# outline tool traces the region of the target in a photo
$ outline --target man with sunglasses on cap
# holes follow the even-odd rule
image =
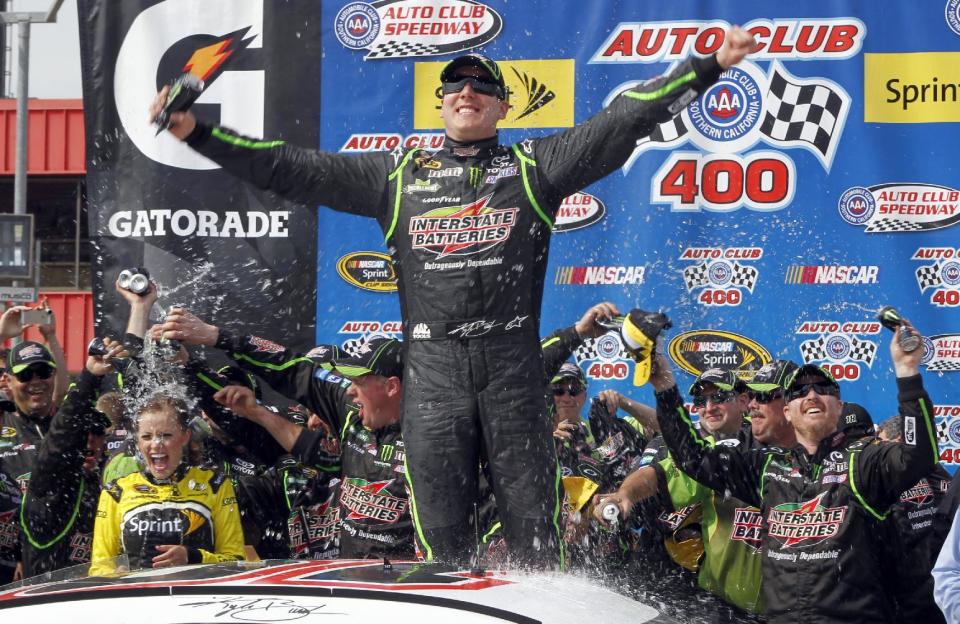
[[[776,446],[784,448],[792,448],[796,443],[796,433],[784,414],[784,382],[798,369],[797,364],[789,360],[776,360],[765,365],[758,370],[751,380],[746,383],[747,388],[750,426],[753,439],[758,446]]]
[[[731,618],[747,618],[746,613],[759,613],[764,611],[760,594],[762,571],[759,532],[759,509],[738,498],[716,492],[682,472],[673,456],[661,448],[651,463],[632,473],[614,494],[600,497],[595,509],[595,518],[601,520],[603,507],[610,503],[616,504],[624,520],[641,510],[649,525],[649,507],[657,507],[678,514],[693,514],[698,507],[702,515],[702,559],[696,562],[698,586],[737,608],[729,614]],[[748,388],[733,370],[712,368],[702,372],[688,390],[699,415],[699,437],[704,444],[734,448],[753,444],[750,422],[745,418],[748,410]],[[669,538],[672,534],[657,523],[658,530]],[[635,509],[637,503],[644,503],[644,508]],[[662,439],[652,445],[662,447]]]
[[[340,556],[346,558],[415,558],[413,525],[404,466],[405,450],[399,424],[403,374],[401,342],[381,337],[368,340],[356,355],[338,354],[331,371],[311,363],[320,380],[305,395],[294,398],[327,420],[339,437],[339,456],[323,431],[312,431],[290,421],[258,404],[251,389],[235,385],[226,386],[213,397],[234,412],[260,425],[304,466],[340,466],[340,479],[330,504],[339,511],[325,520],[335,525],[339,514]]]
[[[638,141],[677,113],[755,47],[752,35],[733,27],[715,56],[687,59],[667,75],[627,89],[603,111],[576,127],[544,138],[530,138],[508,146],[498,144],[497,125],[510,111],[502,69],[492,60],[472,53],[452,60],[441,72],[442,99],[441,112],[447,139],[436,153],[420,149],[353,155],[332,154],[244,137],[222,127],[198,123],[190,112],[172,114],[170,132],[229,172],[256,185],[312,207],[319,204],[379,221],[397,274],[405,341],[407,386],[404,414],[409,476],[416,488],[415,516],[428,558],[464,564],[473,550],[468,521],[477,488],[476,468],[482,448],[488,458],[506,539],[518,563],[549,567],[561,563],[557,499],[559,480],[542,387],[543,363],[539,344],[539,319],[553,218],[564,198],[622,167]],[[154,119],[161,112],[168,92],[165,86],[150,108]]]
[[[6,376],[11,403],[0,417],[0,584],[14,580],[14,572],[21,562],[20,535],[18,514],[22,494],[26,489],[40,446],[49,426],[54,408],[54,390],[57,365],[51,352],[41,343],[25,341],[11,348],[7,355]]]
[[[784,382],[785,416],[795,430],[798,443],[793,449],[734,447],[708,444],[694,432],[665,358],[660,355],[658,371],[650,380],[656,391],[661,430],[678,466],[692,477],[719,492],[728,492],[762,509],[763,597],[770,622],[824,621],[891,622],[893,614],[889,595],[884,589],[879,551],[884,546],[877,539],[880,525],[903,492],[931,470],[938,460],[932,405],[918,373],[922,349],[907,353],[900,348],[898,327],[890,346],[899,394],[899,411],[904,421],[904,444],[886,444],[853,428],[850,435],[839,427],[843,408],[838,382],[825,370],[811,363],[798,368]]]

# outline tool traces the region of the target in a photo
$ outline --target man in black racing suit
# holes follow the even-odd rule
[[[791,449],[730,446],[706,442],[696,434],[663,354],[658,357],[659,370],[650,380],[656,391],[658,416],[663,435],[679,467],[691,477],[717,491],[726,492],[760,508],[763,519],[763,596],[770,622],[894,622],[894,612],[882,579],[880,526],[903,491],[930,472],[938,459],[932,406],[918,371],[922,349],[907,354],[899,346],[899,328],[890,345],[899,393],[899,412],[905,422],[905,444],[887,444],[856,429],[839,429],[842,408],[839,385],[828,372],[812,364],[800,367],[785,383],[786,416],[796,431],[798,444]]]
[[[403,422],[413,517],[426,558],[463,564],[472,552],[468,517],[477,496],[477,464],[482,453],[487,457],[507,543],[517,562],[550,566],[562,560],[558,531],[560,477],[542,387],[543,362],[538,344],[541,301],[553,218],[563,199],[621,167],[634,149],[637,140],[677,114],[726,69],[746,56],[754,41],[745,31],[734,27],[715,56],[688,59],[666,75],[625,91],[607,108],[577,127],[554,135],[503,146],[498,143],[496,125],[509,111],[503,77],[496,63],[478,55],[458,57],[441,74],[444,95],[441,111],[447,133],[443,149],[433,153],[418,149],[359,155],[338,155],[243,137],[225,128],[198,124],[190,112],[172,114],[171,132],[234,175],[299,202],[375,218],[381,225],[398,279],[405,353]],[[151,113],[159,114],[167,91],[160,92]]]

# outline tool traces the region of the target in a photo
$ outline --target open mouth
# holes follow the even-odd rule
[[[163,473],[169,468],[170,462],[169,454],[159,453],[151,453],[149,456],[151,466],[153,467],[156,472]]]

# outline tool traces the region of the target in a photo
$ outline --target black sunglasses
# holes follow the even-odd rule
[[[581,385],[577,384],[572,384],[569,388],[565,386],[554,386],[552,389],[554,396],[561,396],[568,393],[571,396],[578,396],[584,392],[585,388]]]
[[[729,402],[735,399],[737,395],[737,393],[733,391],[718,391],[708,396],[700,394],[693,397],[693,405],[698,408],[704,408],[709,400],[715,404],[720,404]]]
[[[442,83],[443,94],[460,93],[468,83],[475,92],[489,96],[497,97],[502,99],[504,95],[501,86],[497,83],[481,77],[469,76],[465,76],[456,81],[446,82]]]
[[[53,376],[55,370],[51,367],[46,365],[35,365],[27,368],[14,375],[20,383],[27,383],[33,380],[35,377],[41,379],[48,379]]]
[[[759,404],[768,404],[783,396],[782,390],[776,389],[777,390],[765,391],[754,391],[752,390],[748,391],[749,398]]]
[[[819,381],[821,382],[810,383],[792,387],[786,391],[785,398],[789,402],[799,398],[805,397],[811,389],[817,394],[823,396],[840,396],[840,390],[838,386],[827,381]]]

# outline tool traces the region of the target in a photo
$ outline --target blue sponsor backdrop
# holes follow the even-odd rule
[[[366,3],[325,2],[323,10],[322,117],[320,148],[333,151],[393,148],[412,136],[429,138],[441,130],[415,127],[417,109],[432,105],[414,86],[417,64],[451,59],[468,46],[505,63],[543,59],[573,59],[572,93],[559,74],[531,69],[511,86],[514,107],[539,104],[543,116],[572,102],[575,123],[598,111],[620,87],[664,73],[677,57],[715,49],[727,24],[747,24],[764,48],[640,146],[626,168],[585,190],[606,209],[595,223],[553,235],[541,333],[572,324],[591,304],[608,299],[625,311],[632,307],[665,311],[674,321],[667,340],[684,390],[697,370],[713,363],[749,371],[770,357],[826,364],[841,380],[844,398],[864,404],[878,423],[896,411],[896,392],[888,349],[889,333],[875,323],[874,309],[892,303],[928,337],[923,372],[931,396],[951,418],[940,425],[946,465],[960,445],[960,394],[960,237],[956,147],[960,135],[952,118],[956,95],[938,85],[956,80],[936,70],[960,44],[956,3],[795,2],[771,18],[769,3],[678,0],[669,3],[528,1],[523,2],[405,1]],[[395,293],[377,291],[393,274],[364,255],[355,262],[345,256],[358,252],[386,252],[376,222],[319,209],[317,341],[341,343],[371,331],[396,331],[400,308]],[[593,391],[610,386],[641,401],[652,401],[651,389],[631,386],[633,364],[619,357],[615,343],[578,352]],[[567,221],[597,216],[597,202],[580,197],[565,208]],[[519,127],[500,131],[504,144],[553,132],[557,128]],[[555,95],[544,103],[532,83]]]

